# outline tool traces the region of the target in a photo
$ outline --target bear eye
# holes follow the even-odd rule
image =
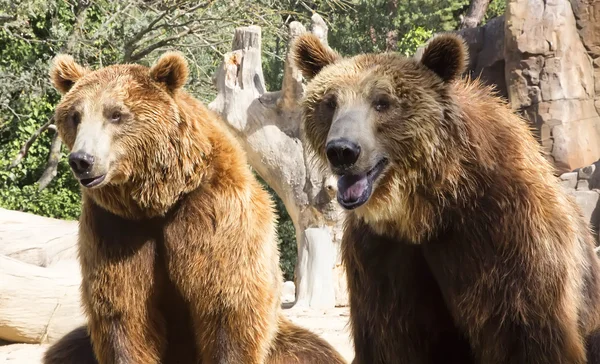
[[[337,107],[337,101],[335,96],[331,95],[328,95],[324,101],[325,106],[330,110],[334,111]]]
[[[117,111],[114,111],[111,116],[111,121],[117,123],[115,122],[119,122],[121,120],[122,116],[121,112]]]
[[[76,111],[72,113],[70,117],[72,123],[74,127],[76,127],[80,124],[81,120],[81,116],[79,112]]]
[[[374,105],[374,109],[378,112],[383,112],[389,109],[390,105],[390,103],[389,99],[386,98],[388,97],[380,97],[376,99],[373,105]]]

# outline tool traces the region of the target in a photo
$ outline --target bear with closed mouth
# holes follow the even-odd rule
[[[419,60],[394,53],[363,54],[348,58],[341,56],[308,33],[296,40],[291,51],[297,67],[308,81],[303,102],[303,131],[314,153],[338,178],[337,202],[347,211],[341,254],[348,278],[352,334],[355,347],[355,364],[408,364],[463,363],[494,364],[599,363],[597,333],[600,326],[600,269],[589,227],[572,199],[563,191],[524,120],[478,80],[461,79],[469,56],[461,37],[445,33],[430,40]]]
[[[179,52],[164,53],[151,68],[133,64],[114,65],[90,71],[66,55],[56,56],[50,73],[53,84],[63,95],[55,113],[56,129],[70,151],[68,158],[73,173],[82,186],[82,211],[79,223],[79,253],[82,275],[81,293],[88,324],[71,332],[47,350],[44,359],[45,364],[156,364],[160,363],[247,364],[341,364],[345,361],[335,349],[315,334],[293,324],[283,316],[280,306],[281,276],[273,207],[270,197],[251,173],[243,150],[218,117],[183,89],[188,75],[187,63]]]

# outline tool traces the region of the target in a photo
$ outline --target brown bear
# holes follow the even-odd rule
[[[322,44],[317,37],[306,33],[294,43],[292,53],[297,66],[308,80],[303,103],[303,131],[316,155],[338,176],[337,200],[347,211],[342,251],[349,286],[351,321],[357,364],[395,363],[563,364],[600,363],[600,358],[586,359],[586,340],[600,328],[600,269],[588,227],[576,205],[561,188],[524,120],[511,111],[491,90],[476,80],[461,79],[467,62],[467,50],[460,37],[443,33],[429,42],[419,60],[392,53],[359,55],[346,59]]]
[[[187,363],[219,364],[306,363],[345,363],[339,353],[317,335],[294,325],[283,317],[280,306],[281,273],[276,239],[275,218],[271,199],[252,174],[240,145],[215,115],[182,89],[188,75],[187,63],[179,53],[165,53],[152,68],[132,64],[111,66],[92,71],[80,66],[68,55],[57,55],[51,69],[51,81],[64,96],[55,111],[55,122],[61,138],[69,148],[68,162],[81,185],[83,202],[79,232],[79,251],[82,275],[82,299],[89,326],[73,331],[48,350],[43,361],[48,364],[87,363],[118,364]]]

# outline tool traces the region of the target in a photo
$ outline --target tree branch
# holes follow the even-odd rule
[[[484,17],[490,2],[490,0],[471,0],[469,7],[466,14],[462,20],[460,25],[460,29],[470,28],[474,28],[478,26]]]
[[[48,120],[48,121],[32,134],[22,147],[9,166],[9,169],[13,168],[19,164],[20,164],[23,159],[27,154],[31,146],[44,131],[51,128],[55,128],[56,127],[52,124],[53,120],[53,115]]]
[[[78,42],[80,38],[80,34],[83,28],[85,23],[87,10],[91,6],[91,2],[86,0],[79,0],[76,7],[75,12],[76,16],[76,20],[71,33],[65,45],[64,45],[59,53],[70,53]]]
[[[61,154],[61,150],[62,142],[58,136],[58,133],[55,133],[52,140],[47,166],[45,170],[42,175],[38,181],[40,191],[47,187],[48,185],[57,174],[57,169]]]
[[[135,62],[140,60],[149,54],[153,51],[159,48],[167,45],[188,35],[192,34],[196,31],[201,28],[201,26],[197,26],[192,28],[189,28],[172,36],[163,39],[157,42],[152,44],[137,52],[130,55],[129,59],[125,59],[126,62]]]
[[[16,16],[12,15],[4,14],[0,14],[0,24],[2,24],[7,23],[7,22],[16,20]]]
[[[155,29],[154,26],[159,22],[170,12],[175,8],[171,6],[166,9],[153,20],[148,24],[148,26],[141,30],[137,33],[129,40],[124,44],[123,48],[124,52],[124,56],[123,59],[128,62],[131,58],[131,56],[137,47],[136,48],[136,43],[140,41],[144,36]]]

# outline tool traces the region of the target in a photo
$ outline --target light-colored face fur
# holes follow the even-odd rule
[[[131,64],[115,65],[92,71],[80,66],[69,55],[59,55],[54,59],[50,73],[52,84],[64,95],[55,112],[55,120],[60,137],[70,149],[69,164],[87,194],[110,211],[124,215],[134,214],[135,209],[148,210],[147,215],[152,215],[164,211],[183,191],[196,185],[204,165],[203,156],[210,153],[210,147],[201,126],[192,119],[177,101],[189,98],[181,88],[188,78],[187,62],[179,53],[169,52],[161,57],[152,68]],[[192,112],[196,119],[205,116],[200,109]]]
[[[304,116],[304,131],[312,147],[323,161],[327,161],[331,169],[338,177],[338,200],[343,208],[362,210],[361,206],[373,205],[373,200],[386,201],[385,191],[390,189],[392,183],[399,184],[399,176],[418,175],[428,170],[435,170],[434,163],[444,151],[443,146],[450,134],[445,114],[453,105],[449,86],[464,70],[466,62],[466,50],[461,38],[449,35],[438,36],[431,41],[420,60],[410,59],[394,53],[362,55],[351,58],[343,58],[320,42],[318,38],[310,34],[304,34],[294,43],[292,53],[296,64],[308,81],[303,104]]]
[[[54,85],[64,96],[56,109],[55,120],[61,137],[70,150],[69,161],[75,176],[85,188],[99,188],[108,184],[121,184],[132,177],[131,156],[135,151],[154,147],[150,142],[155,141],[161,131],[150,126],[160,127],[162,123],[177,123],[178,115],[175,104],[168,91],[181,86],[187,75],[187,65],[178,63],[183,59],[175,54],[167,54],[150,70],[140,65],[117,65],[100,69],[93,72],[79,65],[69,55],[60,55],[55,58],[51,71],[51,79]],[[183,80],[178,79],[176,84],[167,84],[168,73],[184,73]],[[162,110],[158,116],[156,110]]]

